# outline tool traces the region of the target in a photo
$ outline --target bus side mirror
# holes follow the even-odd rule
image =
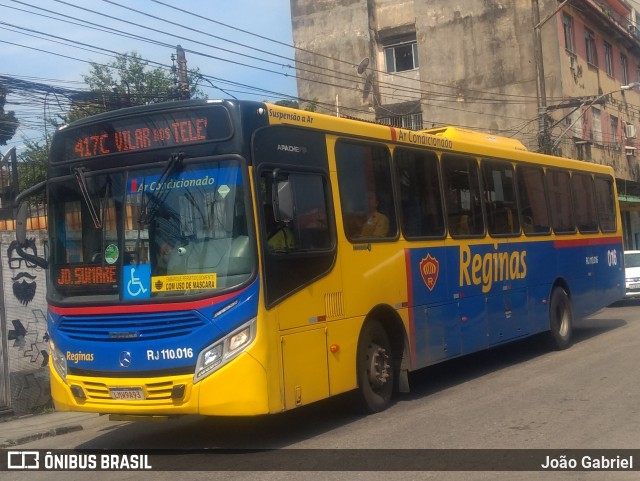
[[[278,174],[277,169],[274,172],[274,180],[272,194],[272,200],[274,211],[275,222],[287,224],[292,221],[294,212],[293,201],[293,195],[291,182],[289,179],[283,180],[276,179]]]
[[[16,201],[18,206],[16,214],[16,237],[17,243],[16,250],[16,254],[27,261],[45,269],[48,268],[48,261],[41,257],[30,254],[22,249],[27,246],[27,223],[30,211],[29,206],[29,199],[38,195],[46,188],[46,180],[24,191],[17,196]]]

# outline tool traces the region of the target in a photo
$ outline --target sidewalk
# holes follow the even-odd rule
[[[109,416],[102,416],[92,413],[66,412],[51,412],[49,413],[11,418],[6,421],[0,421],[0,448],[9,448],[43,438],[60,435],[85,429],[85,426],[95,426],[96,423],[109,423]]]

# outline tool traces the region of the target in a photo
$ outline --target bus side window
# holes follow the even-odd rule
[[[574,203],[576,223],[580,232],[598,232],[598,220],[595,199],[593,180],[591,174],[582,174],[574,172],[571,177],[572,192]]]
[[[389,150],[384,146],[343,141],[336,143],[336,160],[343,219],[345,234],[349,240],[358,242],[396,238],[397,230],[393,198],[392,181]]]
[[[440,187],[438,165],[438,159],[435,153],[430,151],[422,151],[397,148],[394,152],[394,156],[399,187],[401,210],[400,222],[403,233],[406,239],[432,237],[443,237],[445,233],[445,227],[441,192]]]
[[[616,232],[616,201],[614,196],[613,181],[611,178],[603,177],[595,177],[596,202],[600,225],[603,232]]]
[[[518,190],[518,194],[522,220],[523,230],[526,235],[545,234],[549,234],[551,229],[547,199],[544,180],[544,172],[542,168],[530,166],[517,166]]]
[[[444,154],[442,164],[445,199],[449,231],[452,237],[476,236],[482,236],[485,232],[482,211],[479,180],[479,171],[477,162],[475,158],[451,154]]]
[[[264,235],[266,239],[267,247],[274,252],[283,252],[292,250],[305,251],[330,249],[332,244],[327,205],[327,184],[322,175],[311,173],[293,173],[285,176],[292,196],[290,201],[293,205],[293,217],[284,221],[275,219],[274,202],[263,203],[263,212],[265,227]],[[273,196],[266,194],[272,192],[273,186],[272,172],[266,172],[262,178],[262,189],[267,200],[272,201]]]
[[[557,233],[566,234],[575,232],[575,223],[573,215],[571,193],[570,177],[569,172],[556,169],[549,169],[546,173],[546,183],[549,196],[553,229]]]
[[[488,230],[490,235],[519,235],[520,231],[520,226],[516,199],[514,171],[511,163],[503,161],[487,160],[483,160],[482,164],[485,201],[486,205]]]

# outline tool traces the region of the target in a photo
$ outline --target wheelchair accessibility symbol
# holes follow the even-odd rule
[[[126,299],[140,299],[149,298],[151,293],[150,282],[150,264],[142,264],[135,266],[133,265],[125,266],[123,270],[123,284],[124,288],[123,297]]]

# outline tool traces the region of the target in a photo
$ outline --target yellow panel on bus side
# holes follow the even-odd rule
[[[328,397],[329,393],[326,336],[326,328],[319,328],[282,336],[282,349],[284,376],[285,400],[285,408],[290,409]]]
[[[364,319],[360,317],[335,321],[327,323],[327,331],[328,363],[330,375],[330,393],[332,396],[357,388],[356,371],[356,359],[358,339],[359,335]]]

